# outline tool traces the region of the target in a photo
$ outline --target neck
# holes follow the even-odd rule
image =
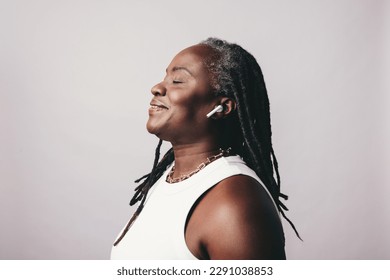
[[[208,157],[218,154],[221,147],[219,145],[210,143],[198,143],[194,144],[180,145],[173,146],[175,161],[175,165],[174,176],[177,177],[191,172],[195,169],[202,163],[206,161]]]

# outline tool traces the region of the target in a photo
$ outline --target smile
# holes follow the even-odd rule
[[[164,106],[156,105],[151,105],[150,108],[152,110],[160,111],[163,110],[167,110],[169,109]]]
[[[157,100],[152,100],[152,102],[150,104],[150,110],[160,111],[163,110],[168,110],[168,107],[164,104],[161,102]]]

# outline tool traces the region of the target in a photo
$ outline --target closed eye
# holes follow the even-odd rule
[[[177,80],[173,80],[174,85],[175,84],[179,84],[184,82]]]

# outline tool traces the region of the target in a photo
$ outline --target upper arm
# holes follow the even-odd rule
[[[195,217],[202,218],[199,229],[199,240],[210,259],[285,259],[283,229],[277,212],[270,197],[259,183],[254,179],[250,177],[242,175],[238,175],[227,178],[219,183],[204,196],[197,206],[193,214]]]

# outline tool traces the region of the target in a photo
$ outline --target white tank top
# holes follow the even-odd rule
[[[166,171],[150,190],[146,202],[142,211],[122,240],[117,245],[112,247],[111,255],[111,259],[132,259],[145,260],[149,259],[160,260],[166,259],[171,260],[193,260],[197,258],[189,251],[185,239],[185,227],[188,214],[192,207],[199,197],[209,189],[224,179],[236,175],[241,174],[249,176],[255,179],[263,186],[261,181],[252,169],[249,168],[239,156],[231,156],[218,159],[208,165],[202,170],[184,181],[178,183],[170,184],[166,182],[166,177],[173,165],[169,168]],[[272,198],[267,189],[264,187],[271,199]],[[275,208],[277,212],[277,208],[274,201]]]

